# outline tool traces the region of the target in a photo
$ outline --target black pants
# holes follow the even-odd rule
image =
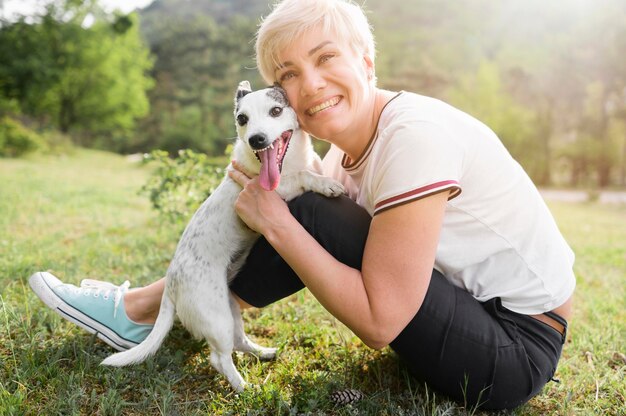
[[[503,307],[498,297],[483,303],[477,301],[467,292],[451,284],[438,271],[434,271],[423,304],[412,320],[389,346],[406,362],[411,373],[437,390],[462,403],[487,409],[510,409],[521,405],[538,393],[554,374],[565,337],[549,326],[533,318],[510,311]],[[317,241],[338,260],[354,268],[360,268],[371,218],[365,210],[346,197],[331,199],[307,192],[289,203],[291,212]],[[261,238],[254,246],[244,266],[231,285],[231,290],[251,305],[262,307],[297,292],[305,286],[265,239]],[[561,317],[554,315],[552,317],[567,325]]]

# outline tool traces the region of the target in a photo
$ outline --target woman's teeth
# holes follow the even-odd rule
[[[307,110],[307,114],[311,116],[321,111],[334,106],[338,103],[340,99],[338,97],[334,97],[334,98],[328,100],[318,105]]]

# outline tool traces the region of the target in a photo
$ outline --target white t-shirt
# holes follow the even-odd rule
[[[506,308],[522,314],[539,314],[553,309],[564,303],[574,291],[575,281],[573,270],[574,254],[562,236],[552,216],[535,186],[522,168],[511,156],[493,131],[471,116],[439,100],[403,91],[389,102],[383,110],[374,136],[359,159],[354,162],[333,145],[324,159],[324,173],[341,181],[347,188],[350,196],[373,216],[384,210],[446,190],[450,195],[445,214],[435,260],[435,268],[454,284],[466,290],[481,302],[499,296]]]

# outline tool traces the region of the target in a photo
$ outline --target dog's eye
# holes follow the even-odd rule
[[[246,125],[248,121],[248,117],[244,114],[239,114],[236,119],[237,123],[242,127]]]
[[[283,110],[282,107],[274,107],[270,110],[269,114],[273,117],[277,117],[281,115]]]

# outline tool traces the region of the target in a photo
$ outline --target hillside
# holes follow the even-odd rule
[[[146,33],[150,33],[152,27],[165,20],[188,20],[193,19],[198,16],[209,16],[219,24],[227,23],[234,16],[242,16],[254,19],[258,18],[269,11],[268,0],[258,0],[156,0],[145,8],[138,11],[142,22],[142,28]]]

